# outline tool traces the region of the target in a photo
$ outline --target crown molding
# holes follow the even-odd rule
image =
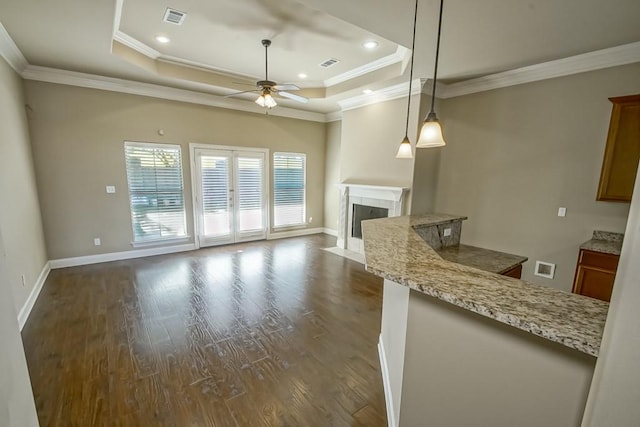
[[[123,32],[118,29],[114,32],[113,36],[113,40],[117,41],[134,50],[154,60],[160,58],[161,56],[160,52],[154,49],[134,38]]]
[[[363,94],[342,100],[338,101],[342,111],[347,111],[365,106],[388,101],[404,97],[406,97],[409,87],[409,81],[386,87],[375,91],[369,94]],[[422,90],[422,83],[420,79],[414,79],[411,84],[411,94],[413,95],[420,94]]]
[[[447,85],[439,92],[438,97],[449,98],[511,86],[575,74],[623,65],[640,62],[640,42],[632,43],[595,51],[561,59],[542,63]]]
[[[335,76],[328,79],[323,82],[325,87],[330,87],[375,71],[382,68],[401,62],[410,51],[410,50],[402,46],[398,46],[395,53],[378,59],[362,66],[353,69],[341,74]]]
[[[0,54],[13,69],[20,75],[28,66],[28,62],[7,31],[0,21]]]
[[[21,75],[25,79],[95,89],[117,92],[209,106],[260,114],[264,114],[265,110],[249,101],[234,100],[211,94],[189,90],[172,88],[160,85],[75,72],[57,69],[29,65]],[[269,115],[325,123],[327,119],[325,114],[278,106],[278,107],[269,111]]]
[[[326,122],[330,122],[339,121],[343,119],[342,111],[334,111],[336,112],[331,112],[326,114]]]

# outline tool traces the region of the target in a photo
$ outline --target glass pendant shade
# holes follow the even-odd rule
[[[405,136],[399,147],[397,154],[396,153],[396,158],[401,159],[409,159],[413,158],[413,156],[412,147],[407,135]]]
[[[430,112],[423,124],[418,141],[416,145],[417,148],[427,148],[440,147],[446,145],[446,144],[443,138],[442,131],[439,121],[437,118],[435,113]]]
[[[272,108],[276,106],[277,106],[277,102],[275,100],[268,92],[266,92],[261,95],[255,101],[259,106],[268,108]]]

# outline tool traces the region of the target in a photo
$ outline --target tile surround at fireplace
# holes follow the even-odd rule
[[[382,186],[343,183],[338,185],[341,191],[339,221],[337,247],[362,254],[364,253],[362,239],[358,238],[352,237],[353,213],[353,205],[356,204],[379,208],[383,208],[388,209],[388,217],[402,216],[406,195],[409,189],[405,187]]]

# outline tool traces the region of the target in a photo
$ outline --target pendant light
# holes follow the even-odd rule
[[[402,159],[413,159],[413,153],[411,143],[408,137],[408,132],[410,112],[412,82],[413,72],[414,56],[416,33],[417,14],[418,6],[418,0],[416,0],[415,5],[413,29],[413,34],[411,56],[410,70],[409,89],[407,105],[407,112],[405,132],[405,136],[400,145],[395,158]]]
[[[425,148],[438,147],[446,145],[442,135],[442,130],[434,109],[435,97],[437,81],[437,73],[439,54],[443,7],[444,0],[441,0],[440,5],[436,54],[435,61],[433,85],[432,91],[431,108],[423,124],[418,141],[416,145],[417,148]]]

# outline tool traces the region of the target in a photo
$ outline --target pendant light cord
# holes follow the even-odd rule
[[[443,11],[443,6],[444,0],[441,0],[440,4],[439,19],[438,25],[437,44],[435,61],[434,74],[433,86],[432,93],[431,108],[430,113],[434,113],[434,107],[435,97],[437,78],[438,62],[439,58],[440,42],[442,21]]]
[[[411,95],[414,61],[414,57],[416,34],[417,15],[418,7],[418,0],[416,0],[415,5],[413,31],[412,46],[410,68],[409,93],[408,98],[406,125],[405,132],[405,137],[408,137],[408,132],[410,111]]]

